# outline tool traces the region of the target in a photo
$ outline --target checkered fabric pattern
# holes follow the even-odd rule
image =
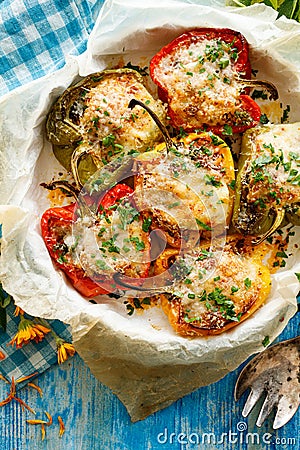
[[[43,76],[63,66],[65,61],[65,57],[69,54],[76,55],[81,53],[85,50],[88,37],[93,27],[96,18],[105,0],[0,0],[0,96],[21,85]]]
[[[6,332],[0,331],[0,350],[5,358],[0,361],[0,372],[7,380],[11,381],[13,376],[15,380],[20,378],[34,374],[37,376],[42,373],[53,365],[57,363],[57,358],[56,343],[54,337],[48,332],[40,343],[31,342],[18,349],[9,343],[18,330],[18,326],[20,318],[14,316],[15,305],[12,303],[6,308],[7,316],[7,323]],[[67,342],[71,342],[71,336],[69,327],[59,321],[47,321],[56,334]],[[16,387],[18,389],[22,387],[35,377],[30,378],[30,379],[17,384]],[[28,314],[25,318],[32,319]]]
[[[86,43],[104,0],[0,0],[0,96],[22,85],[56,70],[63,66],[67,55],[78,55],[86,49]],[[7,327],[4,333],[0,328],[0,350],[6,357],[0,361],[0,373],[8,379],[17,379],[36,372],[40,374],[57,362],[56,344],[54,339],[49,332],[40,343],[29,343],[19,350],[9,344],[18,329],[19,318],[14,316],[14,305],[10,304],[7,308]],[[71,337],[69,327],[58,321],[50,321],[51,326],[58,335],[70,343]],[[26,382],[17,385],[18,388],[22,387]]]

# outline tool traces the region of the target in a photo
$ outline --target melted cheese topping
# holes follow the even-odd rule
[[[240,88],[236,79],[237,73],[234,67],[233,50],[229,45],[216,40],[205,40],[190,44],[188,48],[184,46],[177,46],[172,53],[166,54],[155,69],[155,76],[163,88],[167,90],[169,106],[176,117],[176,125],[185,128],[197,128],[203,123],[211,126],[222,125],[228,122],[228,118],[238,115],[240,109]]]
[[[155,160],[155,153],[152,160],[141,157],[137,163],[138,173],[135,179],[135,189],[139,197],[139,208],[151,211],[155,223],[160,229],[167,230],[180,240],[180,231],[195,230],[202,232],[212,231],[215,235],[223,233],[230,219],[232,204],[232,197],[228,185],[234,177],[233,162],[231,156],[225,161],[221,144],[215,145],[200,136],[199,141],[202,145],[196,145],[197,140],[191,141],[188,146],[178,147],[174,154],[160,154],[160,158]]]
[[[265,299],[270,289],[270,276],[268,270],[255,257],[247,255],[241,255],[232,251],[230,247],[226,246],[222,254],[211,252],[206,249],[196,251],[191,255],[185,255],[180,264],[180,271],[184,267],[187,274],[184,278],[176,282],[173,298],[180,300],[180,313],[181,321],[203,329],[216,329],[223,328],[226,323],[233,321],[238,322],[243,314],[257,301],[261,298]]]
[[[84,136],[84,146],[92,146],[95,151],[101,154],[101,158],[105,158],[109,162],[114,155],[123,151],[135,150],[142,152],[152,147],[160,139],[161,135],[159,130],[153,120],[145,110],[138,106],[132,110],[128,108],[129,101],[134,98],[140,100],[149,105],[163,122],[166,114],[160,101],[156,101],[138,79],[131,73],[124,73],[119,75],[113,74],[105,77],[93,88],[86,94],[85,98],[87,106],[80,121],[80,127],[82,136]]]

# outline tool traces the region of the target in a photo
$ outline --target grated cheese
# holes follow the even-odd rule
[[[178,118],[177,126],[196,128],[204,124],[212,126],[223,125],[228,122],[228,116],[234,116],[241,110],[240,93],[240,88],[237,78],[238,74],[234,67],[234,62],[231,57],[231,48],[223,42],[222,51],[222,56],[211,60],[208,55],[209,51],[218,51],[221,42],[214,40],[204,40],[196,43],[192,43],[189,47],[179,46],[173,52],[166,55],[155,68],[155,76],[167,91],[170,108]]]
[[[134,98],[140,100],[149,105],[163,122],[165,118],[165,111],[163,105],[159,100],[155,100],[133,73],[125,73],[117,75],[113,74],[105,77],[93,88],[86,94],[85,98],[87,106],[80,121],[80,125],[81,133],[84,138],[84,145],[92,146],[96,154],[98,154],[109,162],[115,154],[123,151],[127,152],[131,150],[142,152],[154,146],[161,139],[161,134],[157,126],[153,120],[145,110],[139,106],[136,107],[132,110],[128,108],[129,101]]]

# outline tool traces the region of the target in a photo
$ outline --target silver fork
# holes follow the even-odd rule
[[[236,382],[234,394],[235,400],[238,400],[249,387],[251,390],[243,409],[242,413],[243,417],[247,416],[253,408],[257,401],[265,394],[265,398],[256,422],[256,426],[260,427],[273,409],[277,409],[273,425],[273,429],[278,429],[287,423],[294,415],[299,407],[300,399],[300,335],[298,337],[281,342],[270,347],[253,358],[242,370]]]

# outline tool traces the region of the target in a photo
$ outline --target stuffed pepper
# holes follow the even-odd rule
[[[143,152],[158,143],[161,137],[159,130],[156,125],[144,111],[138,108],[133,112],[127,109],[129,101],[133,98],[137,98],[149,104],[160,118],[165,121],[165,111],[161,102],[154,99],[145,86],[143,76],[134,70],[123,68],[112,70],[107,70],[87,76],[77,84],[68,88],[56,102],[49,113],[46,126],[48,140],[52,143],[55,156],[66,169],[72,172],[78,186],[82,185],[95,171],[120,154],[135,151]]]
[[[251,234],[260,236],[257,242],[267,237],[272,233],[282,224],[289,222],[295,225],[299,225],[300,192],[300,123],[287,124],[267,125],[247,131],[243,137],[235,193],[234,209],[232,222],[235,229],[244,234]]]
[[[166,314],[171,325],[177,333],[183,336],[192,337],[214,335],[222,333],[234,327],[252,315],[266,300],[270,291],[271,281],[269,269],[263,265],[260,251],[253,251],[252,247],[247,244],[242,246],[237,236],[232,236],[228,239],[221,255],[206,245],[197,248],[192,252],[179,255],[177,249],[168,249],[157,259],[155,269],[158,274],[168,271],[173,281],[173,289],[169,288],[168,292],[160,295],[163,310]]]
[[[119,287],[115,281],[114,274],[121,273],[132,278],[140,278],[148,276],[149,264],[148,259],[149,241],[148,234],[142,230],[142,222],[139,213],[134,207],[131,200],[132,189],[124,184],[117,184],[104,195],[98,208],[97,216],[87,214],[83,216],[77,202],[63,207],[56,207],[46,210],[41,219],[41,232],[50,255],[56,266],[64,272],[75,289],[79,291],[84,297],[91,298],[101,294],[116,292]],[[113,215],[114,211],[118,211],[117,218],[113,221]],[[114,231],[112,221],[115,226]]]
[[[207,238],[225,233],[230,221],[233,207],[234,171],[234,164],[231,152],[224,140],[210,132],[191,133],[180,139],[172,139],[163,125],[158,122],[166,142],[157,146],[154,151],[145,153],[135,158],[135,192],[144,198],[140,208],[144,210],[143,214],[148,218],[151,229],[159,229],[164,233],[168,244],[174,247],[179,247],[190,239],[194,244],[198,237]],[[148,112],[153,115],[152,111],[147,107]],[[132,107],[137,100],[131,102]]]
[[[245,130],[254,126],[259,122],[261,114],[259,105],[250,97],[242,92],[245,87],[257,84],[271,91],[271,98],[277,98],[277,92],[274,86],[269,83],[250,80],[251,72],[248,43],[242,33],[229,29],[200,28],[182,34],[164,47],[152,58],[150,65],[150,74],[153,80],[158,86],[160,98],[168,104],[168,113],[175,128],[190,131],[200,129],[212,130],[214,133],[228,135]]]

